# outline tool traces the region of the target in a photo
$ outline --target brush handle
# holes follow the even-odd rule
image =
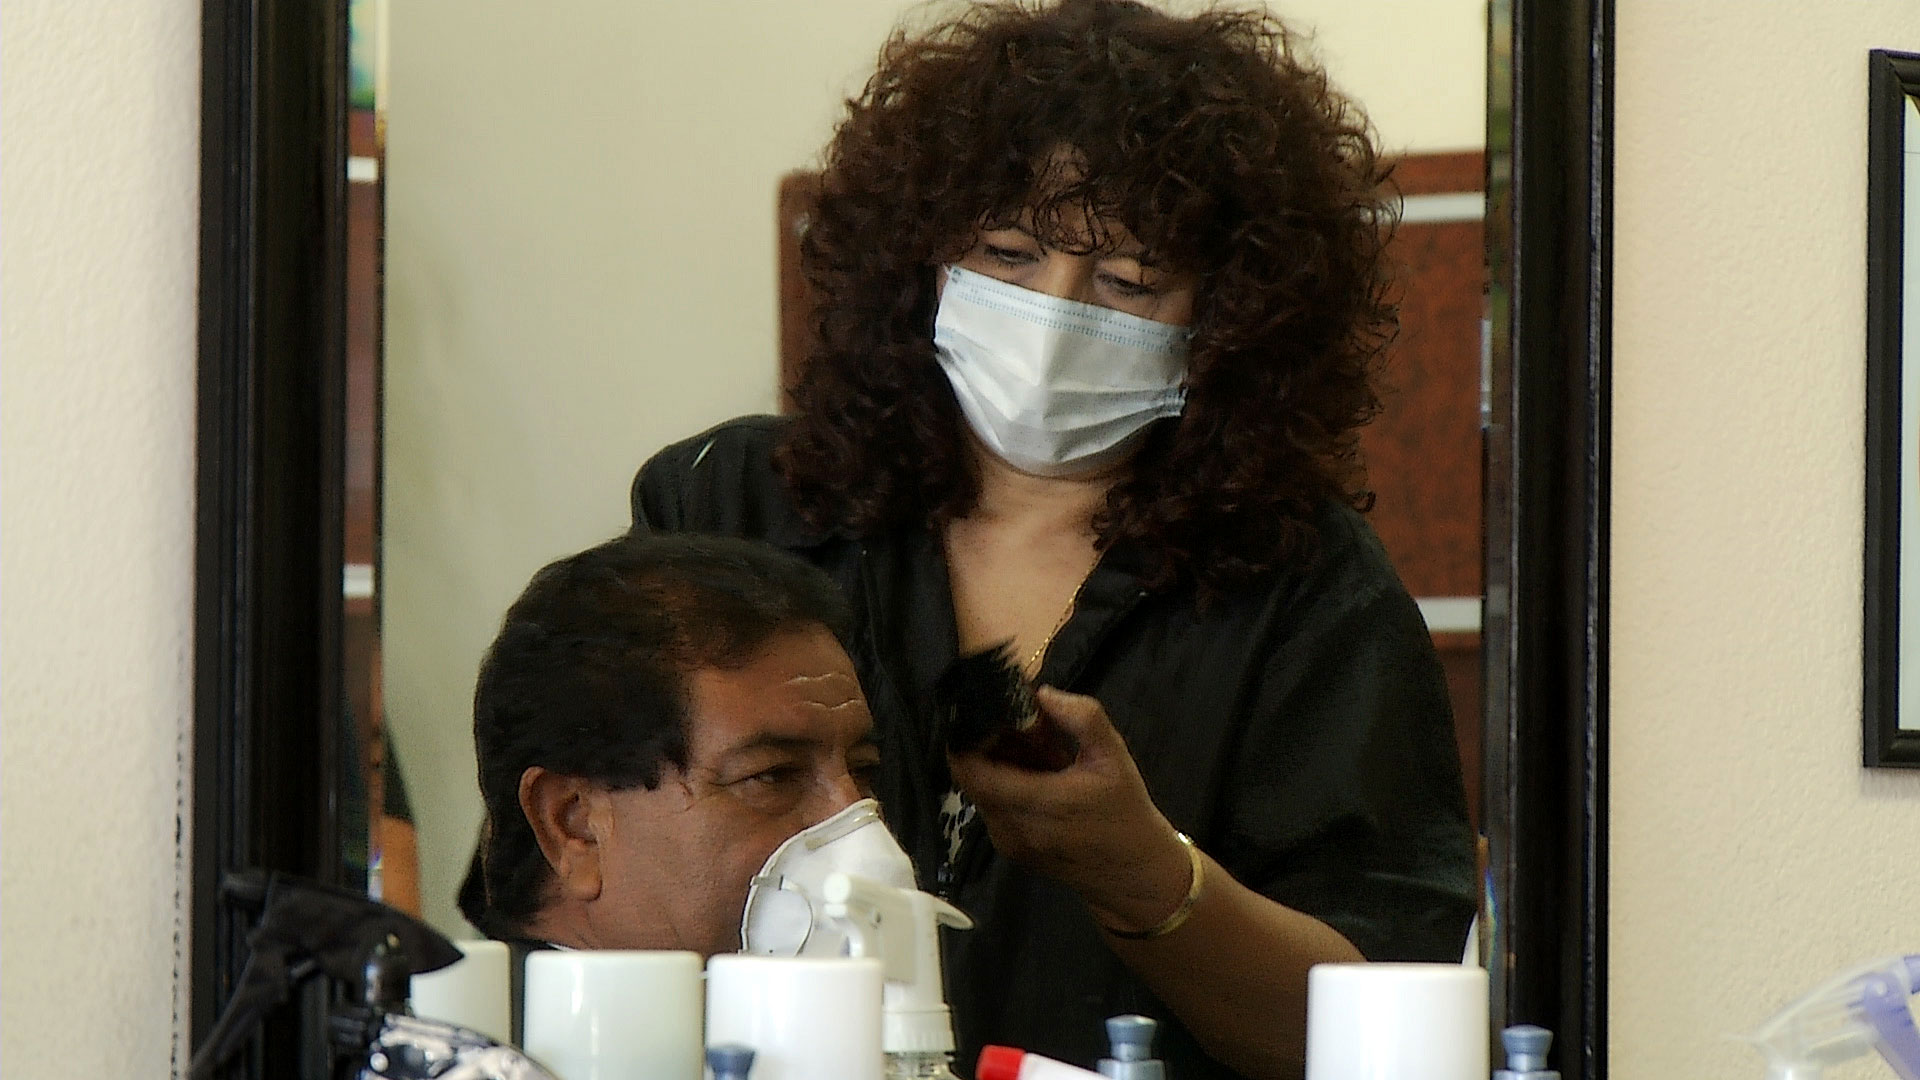
[[[1023,728],[1002,730],[987,741],[978,751],[990,760],[1033,771],[1050,772],[1061,771],[1074,763],[1078,756],[1078,744],[1069,733],[1043,713],[1039,713],[1033,723]]]

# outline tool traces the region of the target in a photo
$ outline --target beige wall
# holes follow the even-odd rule
[[[387,480],[384,549],[387,710],[421,832],[424,889],[430,918],[458,933],[452,900],[481,813],[472,775],[469,702],[476,665],[505,608],[539,565],[625,528],[627,486],[637,465],[659,446],[731,416],[775,408],[774,188],[783,172],[813,164],[846,95],[858,90],[886,33],[904,11],[928,15],[897,0],[837,0],[779,5],[740,0],[679,4],[594,0],[548,5],[410,0],[392,5],[388,142]],[[1485,24],[1475,0],[1305,0],[1280,9],[1298,20],[1339,80],[1368,107],[1390,149],[1419,151],[1478,147],[1483,130]]]
[[[1271,0],[1268,6],[1308,35],[1309,44],[1342,89],[1362,104],[1379,131],[1381,146],[1390,153],[1420,153],[1480,149],[1485,141],[1485,59],[1487,31],[1484,0]]]
[[[1618,2],[1611,650],[1611,1043],[1616,1077],[1760,1076],[1760,1056],[1723,1036],[1750,1029],[1795,995],[1853,960],[1920,948],[1920,773],[1860,769],[1866,50],[1872,47],[1920,48],[1920,9],[1908,0],[1755,5],[1744,0],[1622,0]]]
[[[176,1050],[186,878],[175,831],[184,790],[190,705],[199,3],[195,0],[8,0],[0,29],[0,521],[0,836],[0,1060],[8,1077],[163,1077]]]

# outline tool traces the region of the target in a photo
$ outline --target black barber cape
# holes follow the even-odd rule
[[[1475,905],[1474,857],[1445,682],[1424,623],[1368,526],[1349,508],[1329,505],[1318,516],[1323,548],[1311,565],[1264,578],[1200,610],[1187,589],[1150,594],[1140,586],[1124,546],[1105,552],[1045,658],[1039,681],[1099,699],[1128,744],[1156,804],[1169,820],[1249,888],[1334,926],[1372,960],[1458,962]],[[935,533],[919,527],[859,538],[817,532],[798,519],[769,460],[782,420],[758,416],[734,421],[661,451],[640,470],[631,494],[636,529],[717,533],[768,540],[826,569],[847,594],[855,617],[850,652],[874,717],[883,756],[877,791],[886,820],[916,864],[923,888],[945,895],[976,920],[975,930],[946,932],[946,985],[960,1046],[955,1070],[967,1076],[983,1043],[1011,1045],[1090,1068],[1107,1051],[1103,1019],[1135,1011],[1161,1020],[1158,1053],[1178,1080],[1231,1077],[1108,948],[1087,910],[1067,888],[996,855],[980,821],[969,821],[952,851],[945,832],[972,810],[955,803],[943,754],[933,738],[932,687],[958,651],[943,545]]]

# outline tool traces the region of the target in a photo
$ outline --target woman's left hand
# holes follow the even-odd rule
[[[1139,930],[1154,926],[1179,907],[1190,885],[1191,865],[1174,828],[1157,809],[1125,744],[1097,699],[1042,686],[1035,691],[1042,714],[1070,734],[1079,744],[1077,759],[1062,771],[1040,772],[999,763],[977,754],[949,754],[952,779],[979,809],[995,848],[1013,861],[1067,884],[1086,902],[1099,922],[1112,929]]]

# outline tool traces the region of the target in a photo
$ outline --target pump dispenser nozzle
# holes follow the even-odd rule
[[[1552,1032],[1545,1028],[1532,1025],[1517,1025],[1506,1028],[1500,1035],[1507,1058],[1507,1067],[1494,1071],[1493,1080],[1559,1080],[1560,1073],[1546,1068],[1547,1056],[1552,1040]]]
[[[889,1054],[950,1054],[955,1046],[949,1010],[943,998],[938,926],[970,929],[973,921],[956,907],[927,893],[837,872],[826,877],[822,888],[825,914],[850,926],[848,941],[852,956],[878,956],[884,965],[882,1047]]]
[[[748,1047],[736,1044],[719,1044],[707,1047],[706,1062],[713,1075],[713,1080],[747,1080],[755,1057],[755,1051]]]
[[[1158,1022],[1146,1016],[1127,1014],[1108,1018],[1105,1023],[1110,1045],[1110,1056],[1098,1062],[1098,1072],[1111,1080],[1165,1080],[1166,1074],[1164,1063],[1152,1057],[1152,1043]]]

